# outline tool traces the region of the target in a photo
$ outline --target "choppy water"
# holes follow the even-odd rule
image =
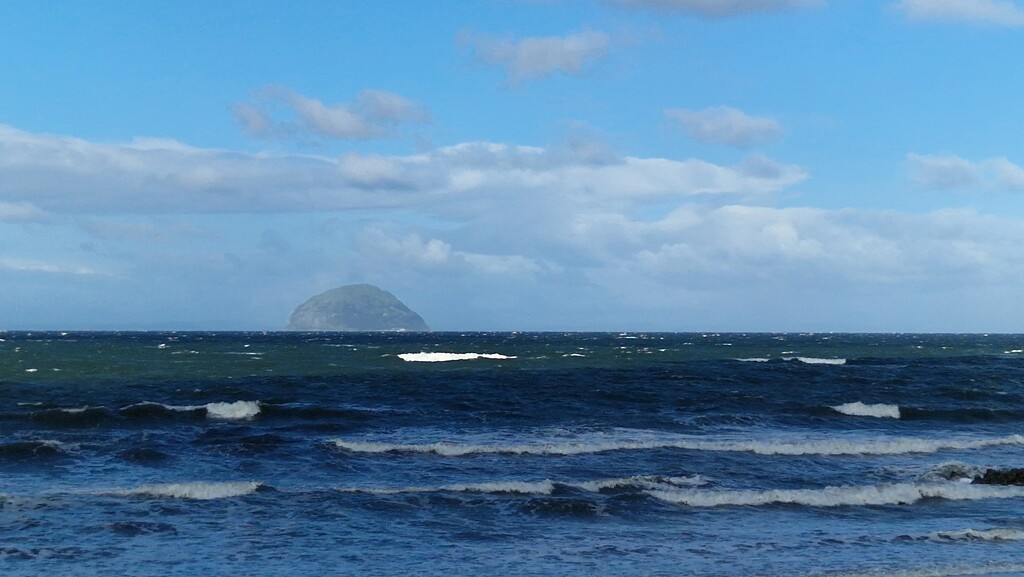
[[[386,574],[673,575],[1024,574],[1024,488],[971,485],[968,480],[988,467],[1024,467],[1024,335],[571,334],[33,333],[0,332],[0,575],[261,575]]]

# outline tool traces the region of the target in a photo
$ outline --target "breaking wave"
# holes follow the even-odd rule
[[[817,507],[902,505],[912,504],[924,499],[965,500],[1024,498],[1024,486],[1000,486],[953,483],[929,484],[897,483],[884,485],[827,487],[816,489],[728,490],[662,490],[646,491],[651,496],[670,503],[695,507],[739,506],[760,506],[776,504],[787,504]]]
[[[496,353],[474,353],[430,352],[420,352],[416,353],[402,353],[397,356],[406,362],[444,362],[483,359],[499,360],[514,359],[518,357],[514,356],[510,356]]]
[[[629,450],[677,449],[701,451],[748,452],[763,455],[822,455],[829,456],[852,455],[893,455],[915,453],[934,453],[945,450],[975,449],[1003,445],[1024,445],[1024,436],[1016,434],[1003,437],[947,439],[895,438],[860,439],[778,440],[755,441],[751,440],[708,440],[703,438],[679,437],[647,439],[610,439],[603,440],[588,438],[518,444],[480,444],[440,442],[420,444],[410,444],[336,439],[329,441],[337,448],[356,453],[429,453],[447,457],[453,457],[492,454],[543,455],[575,455]]]
[[[830,407],[840,413],[852,416],[862,416],[880,418],[890,418],[899,419],[901,415],[899,406],[892,404],[866,404],[859,401]]]
[[[156,498],[168,498],[198,500],[210,500],[243,496],[255,492],[265,485],[258,482],[189,482],[184,483],[156,484],[118,491],[112,491],[111,493],[120,496],[138,496]]]

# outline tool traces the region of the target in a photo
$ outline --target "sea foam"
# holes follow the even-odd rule
[[[898,405],[890,404],[865,404],[862,402],[858,401],[834,406],[830,407],[840,413],[852,416],[862,416],[880,418],[890,418],[899,419],[901,415]]]
[[[1003,445],[1024,445],[1024,436],[1015,434],[1003,437],[930,439],[891,437],[850,439],[754,440],[716,440],[699,437],[676,437],[645,439],[626,439],[585,437],[554,442],[535,442],[519,444],[438,442],[421,444],[411,444],[335,439],[330,442],[340,449],[360,453],[430,453],[447,457],[455,457],[490,454],[545,455],[575,455],[629,450],[677,449],[701,451],[748,452],[763,455],[823,455],[830,456],[853,455],[893,455],[917,453],[934,453],[945,450],[975,449]]]
[[[257,482],[188,482],[186,483],[177,483],[148,485],[126,490],[111,492],[121,496],[141,496],[157,498],[168,498],[202,500],[208,500],[237,497],[251,494],[264,485]]]
[[[1019,498],[1024,497],[1024,486],[1000,486],[953,483],[929,484],[898,483],[870,486],[832,486],[815,489],[729,490],[666,490],[646,491],[649,495],[666,502],[694,507],[741,506],[761,506],[773,504],[790,504],[817,507],[899,505],[912,504],[924,499],[967,500]]]
[[[420,352],[416,353],[402,353],[397,356],[406,362],[444,362],[483,359],[499,360],[514,359],[518,357],[513,356],[509,356],[497,353],[476,353],[472,352],[464,353],[440,352]]]

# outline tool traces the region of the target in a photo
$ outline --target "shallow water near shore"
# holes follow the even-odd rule
[[[529,574],[534,575],[1024,575],[1024,487],[970,484],[986,468],[1024,467],[1024,335],[979,335],[448,333],[96,333],[4,332],[0,338],[0,573],[7,575],[323,575]]]

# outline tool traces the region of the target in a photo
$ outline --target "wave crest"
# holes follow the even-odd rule
[[[481,359],[500,360],[515,359],[517,356],[509,356],[497,353],[477,353],[473,352],[463,353],[441,352],[419,352],[415,353],[402,353],[397,356],[404,361],[411,362],[444,362]]]
[[[959,483],[927,484],[899,483],[882,485],[827,487],[815,489],[729,490],[666,490],[646,491],[649,495],[666,502],[694,507],[745,506],[760,506],[776,504],[787,504],[817,507],[903,505],[913,504],[923,499],[969,500],[1024,497],[1024,486],[984,486]]]
[[[140,496],[158,498],[169,498],[199,500],[208,500],[237,497],[251,494],[265,485],[258,482],[187,482],[184,483],[155,484],[114,492],[114,494],[122,496]]]
[[[894,438],[791,440],[711,440],[703,438],[679,437],[644,439],[596,439],[590,438],[568,439],[557,442],[540,442],[519,444],[438,442],[421,444],[410,444],[336,439],[329,441],[337,448],[357,453],[422,453],[453,457],[493,454],[539,455],[557,455],[561,456],[632,450],[678,449],[700,451],[747,452],[763,455],[822,455],[826,456],[857,455],[894,455],[916,453],[934,453],[945,450],[975,449],[1003,445],[1024,445],[1024,436],[1016,434],[1004,437],[948,439]]]
[[[899,406],[892,404],[868,404],[859,401],[830,407],[840,413],[851,416],[862,416],[878,418],[889,418],[900,419],[901,415]]]

